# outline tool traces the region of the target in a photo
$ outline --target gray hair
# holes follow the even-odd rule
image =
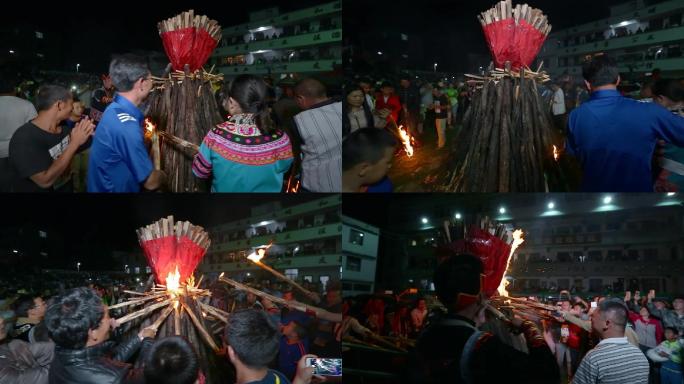
[[[135,82],[142,78],[146,78],[150,72],[147,62],[143,57],[131,54],[125,54],[123,55],[115,56],[110,64],[109,73],[113,84],[119,92],[127,92],[133,89]]]

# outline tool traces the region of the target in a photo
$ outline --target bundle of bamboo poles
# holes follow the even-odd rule
[[[529,24],[541,32],[546,36],[550,33],[551,27],[546,16],[538,9],[530,7],[528,4],[517,4],[513,9],[511,0],[506,0],[498,3],[492,8],[478,15],[478,19],[483,27],[494,22],[509,18],[512,16],[515,20],[516,24],[521,20],[525,20]]]
[[[493,76],[479,77],[474,80],[482,86],[476,90],[453,149],[450,164],[452,170],[442,190],[452,192],[542,192],[547,190],[545,171],[553,162],[551,139],[552,121],[549,108],[544,104],[538,90],[538,85],[549,78],[539,70],[533,74],[527,72],[525,67],[513,73],[508,62],[505,70],[492,71]]]
[[[157,338],[178,335],[182,335],[192,344],[199,355],[202,369],[209,378],[212,374],[211,361],[215,358],[215,354],[220,348],[210,331],[213,322],[221,324],[227,323],[229,314],[201,301],[212,296],[209,290],[199,288],[202,278],[196,285],[191,278],[190,282],[176,291],[171,291],[164,285],[154,285],[151,290],[146,292],[123,291],[135,296],[128,301],[110,306],[108,309],[143,306],[143,308],[133,311],[117,319],[118,324],[123,324],[138,319],[140,324],[133,328],[140,329],[152,326],[157,332]]]
[[[195,15],[193,9],[187,11],[168,19],[162,21],[158,23],[158,28],[161,34],[162,33],[168,32],[180,29],[192,27],[206,30],[209,35],[216,40],[221,39],[221,28],[216,20],[209,19],[206,15]]]
[[[312,314],[319,318],[325,318],[329,320],[333,317],[339,317],[339,320],[331,320],[333,321],[342,322],[342,314],[334,314],[323,309],[303,303],[295,301],[290,301],[274,296],[231,279],[224,276],[223,272],[219,277],[219,281],[226,283],[239,290],[242,290],[253,294],[258,297],[265,298],[276,304],[303,312]]]
[[[193,242],[201,247],[207,250],[211,243],[208,233],[200,226],[194,225],[188,221],[174,221],[174,217],[171,215],[145,226],[137,229],[136,233],[141,244],[147,241],[172,235],[178,238],[186,236]]]
[[[170,191],[175,192],[198,192],[206,190],[206,185],[192,174],[192,164],[194,156],[197,152],[200,144],[210,129],[223,121],[218,104],[212,89],[212,83],[222,80],[222,75],[216,75],[202,70],[191,73],[187,65],[184,72],[171,73],[169,68],[169,75],[155,79],[156,91],[151,93],[149,108],[147,114],[155,123],[161,137],[162,145],[162,169],[167,175],[167,184]]]
[[[558,309],[555,307],[522,298],[518,298],[509,296],[495,296],[490,299],[490,305],[500,311],[504,311],[513,312],[522,317],[536,322],[540,320],[557,321],[555,317],[550,314]]]

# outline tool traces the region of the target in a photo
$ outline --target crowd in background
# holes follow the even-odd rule
[[[223,345],[220,362],[215,366],[209,365],[210,372],[201,371],[197,350],[204,345],[191,345],[185,337],[155,338],[156,330],[141,327],[141,319],[121,324],[113,320],[141,308],[123,306],[109,311],[106,307],[132,299],[128,291],[145,292],[151,280],[121,275],[77,273],[45,272],[39,280],[35,275],[15,275],[2,280],[0,290],[0,381],[23,383],[91,382],[104,383],[163,383],[177,376],[176,383],[203,383],[206,376],[221,377],[226,382],[247,383],[304,383],[320,381],[322,377],[312,377],[312,368],[305,366],[305,357],[339,358],[341,347],[335,334],[339,323],[278,304],[252,294],[228,289],[226,285],[207,279],[206,286],[212,294],[205,302],[230,314],[226,329],[217,334]],[[287,284],[266,280],[258,281],[244,280],[250,286],[285,300],[310,303],[333,314],[341,312],[340,281],[329,281],[325,287],[315,283],[301,282],[314,294],[302,298]],[[73,367],[70,362],[80,360],[80,367]],[[224,324],[210,320],[211,326]],[[170,358],[174,363],[163,363]]]

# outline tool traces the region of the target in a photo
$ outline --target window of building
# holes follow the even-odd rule
[[[612,221],[614,222],[610,222],[606,223],[606,230],[611,231],[616,231],[620,229],[621,227],[621,223],[618,221]]]
[[[600,230],[600,226],[601,225],[593,223],[595,224],[588,224],[586,228],[587,232],[599,232]]]
[[[352,256],[347,256],[346,261],[346,269],[350,271],[353,271],[360,272],[361,268],[361,258],[356,257]]]
[[[644,258],[648,260],[656,260],[658,257],[658,249],[654,249],[656,248],[652,249],[645,249],[644,252]]]
[[[628,260],[631,261],[638,261],[639,259],[639,251],[637,250],[632,249],[628,250]]]
[[[354,229],[350,229],[349,243],[353,244],[358,245],[363,245],[364,235],[364,233]]]
[[[595,292],[593,293],[601,292],[603,291],[602,280],[603,279],[590,279],[589,282],[589,288],[590,292]]]
[[[366,292],[370,292],[371,290],[371,285],[369,284],[357,283],[355,284],[354,285],[354,290],[357,291]]]
[[[568,252],[558,252],[556,258],[558,262],[567,262],[571,261],[570,258],[570,253]]]
[[[621,259],[622,255],[622,251],[620,250],[609,250],[607,254],[607,261],[618,261]]]
[[[298,269],[294,268],[296,269],[285,269],[285,276],[289,278],[291,280],[296,280],[298,275]]]
[[[305,275],[303,279],[305,281],[310,282],[308,283],[313,283],[313,277],[310,275]]]
[[[602,255],[602,251],[598,250],[588,251],[588,261],[593,262],[601,262],[603,259]]]

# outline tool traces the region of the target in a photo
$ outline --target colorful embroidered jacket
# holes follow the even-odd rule
[[[268,135],[263,134],[256,125],[252,114],[240,114],[231,117],[224,123],[218,125],[211,130],[204,139],[196,156],[193,163],[193,172],[197,177],[207,179],[212,177],[212,192],[280,192],[282,188],[283,175],[289,169],[293,159],[292,147],[288,136],[283,131],[278,130]]]

